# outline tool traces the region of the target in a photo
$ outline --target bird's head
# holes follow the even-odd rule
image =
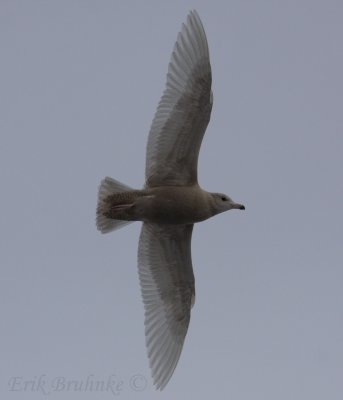
[[[215,215],[216,214],[232,209],[236,209],[245,210],[245,206],[241,204],[235,202],[228,196],[224,194],[220,193],[211,193],[212,199],[212,204],[214,211]]]

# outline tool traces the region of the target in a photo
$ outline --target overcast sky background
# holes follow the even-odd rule
[[[81,381],[92,375],[94,380],[107,380],[113,373],[122,384],[117,397],[127,399],[225,398],[239,400],[342,399],[343,387],[343,184],[343,78],[343,4],[340,0],[240,1],[32,1],[0,0],[0,180],[1,184],[0,243],[1,276],[0,285],[1,337],[0,346],[1,398],[30,400],[45,398],[37,387],[23,387],[23,380],[36,380],[45,374],[47,392],[58,377]],[[140,222],[108,235],[100,235],[95,226],[97,187],[106,174],[137,188],[143,186],[146,141],[152,119],[164,86],[168,62],[179,28],[192,7],[198,10],[208,36],[213,74],[214,107],[199,159],[199,182],[205,190],[224,192],[247,207],[245,212],[231,211],[195,226],[192,247],[197,297],[181,359],[171,380],[162,394],[153,389],[145,346],[143,308],[139,287],[136,261]],[[64,390],[50,393],[50,399],[110,399],[112,392],[77,392]],[[143,377],[131,381],[136,373]]]

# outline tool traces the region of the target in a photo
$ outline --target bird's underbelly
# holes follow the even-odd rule
[[[149,222],[167,224],[186,224],[198,222],[206,219],[205,213],[200,204],[191,197],[183,196],[167,196],[152,195],[139,199],[135,206],[138,218],[145,222]]]

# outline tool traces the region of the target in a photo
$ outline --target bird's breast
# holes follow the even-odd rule
[[[146,222],[169,224],[186,224],[198,222],[211,217],[207,201],[200,188],[197,190],[192,188],[180,187],[165,187],[163,188],[154,188],[147,191],[146,195],[138,199],[136,206],[136,210],[140,215],[140,219]]]

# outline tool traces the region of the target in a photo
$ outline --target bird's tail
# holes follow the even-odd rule
[[[133,190],[133,189],[126,185],[120,182],[109,177],[107,177],[102,180],[99,188],[98,197],[97,209],[96,214],[96,221],[97,229],[103,233],[107,233],[120,228],[134,221],[119,220],[107,217],[111,203],[108,201],[109,197],[117,193],[126,192]]]

